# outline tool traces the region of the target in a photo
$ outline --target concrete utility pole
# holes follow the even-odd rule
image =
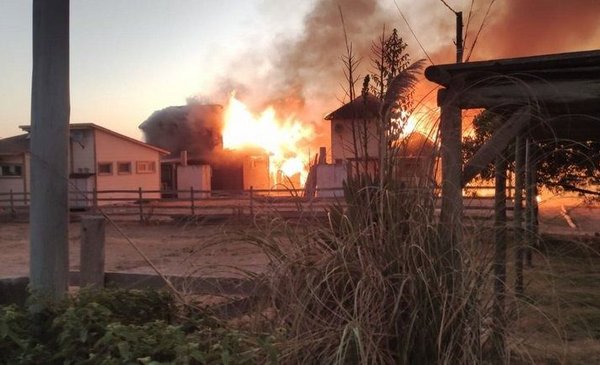
[[[70,103],[69,80],[69,0],[33,0],[33,57],[31,119],[31,189],[30,224],[30,278],[32,292],[53,299],[60,299],[65,295],[68,285],[68,154]]]

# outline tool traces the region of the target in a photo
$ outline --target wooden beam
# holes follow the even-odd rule
[[[449,240],[451,246],[458,244],[462,237],[462,217],[463,211],[462,188],[462,122],[461,111],[456,104],[456,91],[441,89],[438,94],[439,100],[443,100],[441,107],[440,134],[441,142],[442,176],[442,191],[440,221],[440,236]]]
[[[31,111],[31,198],[30,221],[30,272],[32,292],[50,299],[61,299],[66,294],[68,285],[68,226],[69,220],[68,191],[68,153],[70,105],[69,78],[69,0],[33,0],[33,61]]]
[[[525,192],[526,196],[525,219],[525,241],[526,245],[525,252],[525,259],[528,267],[532,267],[532,248],[534,247],[537,240],[536,230],[537,224],[533,221],[537,220],[536,207],[536,170],[534,154],[534,143],[528,138],[525,147]]]
[[[507,161],[503,154],[499,154],[495,160],[495,218],[494,222],[495,234],[495,252],[493,265],[494,271],[493,333],[493,342],[498,358],[503,359],[506,353],[505,328],[505,307],[506,285],[506,252],[507,248],[506,235],[506,183]]]
[[[515,186],[514,205],[513,216],[515,251],[515,290],[517,295],[522,295],[524,290],[523,265],[524,250],[523,233],[523,201],[524,175],[524,163],[525,157],[524,138],[521,136],[517,136],[515,143]]]
[[[466,89],[461,94],[457,105],[463,109],[482,108],[491,109],[511,105],[519,105],[538,104],[551,111],[574,111],[573,105],[582,106],[589,105],[597,108],[600,92],[600,79],[582,79],[573,75],[573,79],[556,80],[539,78],[533,80],[527,77],[496,75],[498,76],[490,76],[488,80],[484,80]],[[581,112],[578,107],[576,112]]]
[[[505,150],[509,143],[527,126],[530,119],[530,107],[522,107],[515,112],[493,135],[477,152],[465,165],[463,173],[462,185],[463,187],[467,184],[493,161],[495,157]]]

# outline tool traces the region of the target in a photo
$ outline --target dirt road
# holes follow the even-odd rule
[[[173,275],[191,275],[236,277],[241,275],[233,267],[257,272],[266,266],[267,259],[257,248],[249,244],[235,242],[235,233],[244,230],[244,226],[212,226],[164,224],[144,225],[137,223],[118,223],[119,227],[163,273]],[[0,277],[27,276],[29,269],[29,225],[25,223],[0,223]],[[108,223],[106,234],[106,271],[113,271],[145,273],[153,273],[152,269],[121,233]],[[70,270],[79,270],[79,255],[80,223],[70,223]]]

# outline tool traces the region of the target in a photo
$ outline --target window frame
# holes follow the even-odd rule
[[[98,162],[97,163],[97,175],[102,176],[109,176],[114,175],[114,162],[100,161]],[[101,165],[109,166],[110,167],[109,172],[105,172],[101,171]]]
[[[120,175],[131,175],[133,171],[132,161],[118,161],[117,164],[117,174]],[[121,166],[128,166],[128,170],[126,171],[121,171]]]
[[[136,161],[136,173],[139,174],[151,174],[156,173],[156,162],[154,161],[150,161],[146,160],[144,161]],[[142,166],[146,166],[147,167],[142,167]]]
[[[23,168],[23,164],[21,163],[12,163],[6,162],[4,163],[0,163],[0,178],[23,178],[24,174]],[[4,173],[4,168],[6,167],[10,170],[8,171],[12,171],[15,173],[10,173],[6,175]],[[16,171],[17,167],[19,169],[19,173],[17,175]]]

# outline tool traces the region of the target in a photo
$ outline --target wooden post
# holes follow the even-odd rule
[[[448,238],[452,247],[456,245],[461,241],[462,235],[462,217],[463,211],[462,188],[462,133],[461,112],[460,108],[456,105],[456,91],[451,93],[447,90],[443,89],[438,92],[438,102],[441,106],[440,135],[441,139],[442,175],[442,197],[440,219],[440,237],[444,237]]]
[[[534,237],[534,226],[533,222],[534,216],[534,208],[535,196],[533,177],[534,176],[533,167],[532,140],[527,139],[525,147],[525,191],[526,195],[525,222],[525,258],[528,267],[532,267],[532,248]]]
[[[138,192],[139,211],[139,218],[140,222],[143,222],[143,194],[142,189],[143,188],[139,187]]]
[[[524,161],[525,157],[524,140],[522,136],[518,136],[515,141],[515,175],[514,184],[515,188],[514,197],[513,223],[514,227],[515,259],[515,290],[517,295],[522,295],[524,291],[523,282],[524,284],[523,271],[523,257],[524,253],[523,240],[523,227],[522,223],[523,217],[523,198],[524,176]]]
[[[495,251],[493,267],[494,267],[494,304],[493,311],[494,315],[493,319],[494,323],[493,330],[493,342],[500,363],[505,363],[501,360],[505,358],[505,337],[504,333],[505,321],[506,270],[506,251],[507,247],[506,236],[506,180],[507,162],[504,155],[500,153],[495,160],[495,218],[494,222],[495,234]]]
[[[55,300],[63,298],[67,291],[69,274],[68,235],[69,217],[68,194],[68,158],[70,103],[69,78],[69,0],[33,0],[32,63],[31,123],[31,196],[30,219],[30,286],[33,293]],[[39,310],[38,306],[32,306],[33,311]]]
[[[253,198],[253,186],[251,186],[250,189],[250,203],[249,201],[250,207],[250,215],[253,216],[254,216]]]
[[[98,193],[96,187],[94,187],[93,190],[93,208],[94,212],[97,212],[98,210]]]
[[[14,217],[15,213],[14,200],[13,194],[13,191],[14,190],[10,189],[10,205],[11,213]]]
[[[102,288],[104,284],[105,248],[105,218],[102,216],[83,216],[81,223],[81,236],[80,259],[80,287],[89,286],[97,288]]]
[[[195,214],[194,197],[194,191],[193,187],[190,187],[190,193],[191,211],[191,215],[194,216]]]
[[[527,263],[529,267],[533,267],[532,256],[533,248],[539,248],[539,230],[538,203],[537,198],[538,194],[537,181],[537,162],[538,154],[537,145],[532,143],[531,150],[531,158],[530,181],[532,191],[531,222],[531,240],[529,245],[529,249],[527,253]]]

